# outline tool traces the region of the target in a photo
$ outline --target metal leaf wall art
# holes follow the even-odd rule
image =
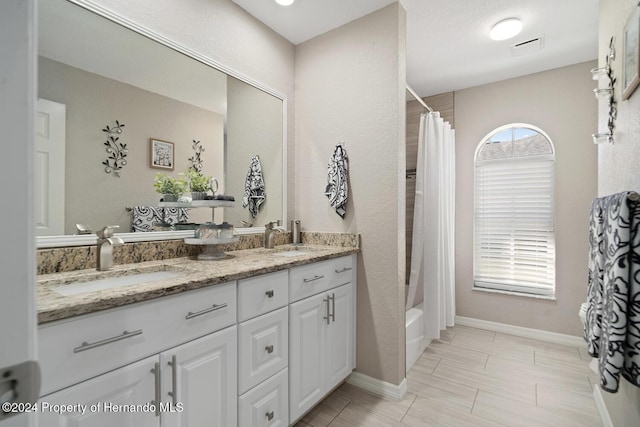
[[[193,144],[192,147],[195,152],[193,156],[188,158],[191,163],[190,168],[198,172],[201,172],[203,167],[203,163],[201,155],[205,150],[200,141],[198,140],[193,140]]]
[[[102,164],[106,166],[104,169],[106,173],[112,173],[116,177],[120,177],[119,173],[127,163],[126,157],[128,152],[127,145],[119,141],[120,136],[123,132],[122,128],[126,125],[116,120],[116,125],[111,128],[108,124],[102,131],[107,134],[107,139],[104,143],[108,157]]]

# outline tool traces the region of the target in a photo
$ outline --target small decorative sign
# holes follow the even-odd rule
[[[153,168],[167,170],[174,170],[175,155],[174,154],[174,143],[151,138],[150,141],[150,167]]]

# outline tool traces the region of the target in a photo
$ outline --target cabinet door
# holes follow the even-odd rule
[[[303,414],[318,402],[325,392],[324,385],[325,381],[323,376],[325,360],[325,340],[327,308],[327,297],[324,293],[297,302],[290,305],[289,312],[290,316],[289,363],[290,382],[289,393],[290,399],[289,404],[290,420],[295,421]]]
[[[288,370],[287,367],[240,397],[238,401],[238,416],[239,426],[244,427],[285,427],[289,426],[288,396]]]
[[[158,357],[154,356],[129,365],[44,397],[39,401],[38,425],[45,427],[65,427],[69,426],[84,427],[158,427],[161,419],[147,406],[136,407],[132,405],[143,405],[148,404],[154,400],[156,386],[154,370],[158,361]],[[74,408],[69,408],[74,412],[64,412],[57,410],[54,405],[79,405]]]
[[[352,336],[354,317],[352,307],[352,284],[347,284],[334,289],[327,292],[329,299],[331,318],[330,322],[326,327],[326,391],[330,390],[336,386],[348,376],[353,369],[352,363],[353,359],[352,355],[354,346],[353,334]]]
[[[242,323],[238,327],[238,347],[239,351],[238,390],[239,394],[243,394],[284,368],[288,365],[288,310],[286,307],[271,313],[266,314]]]
[[[162,377],[163,403],[168,410],[163,410],[163,427],[196,427],[205,426],[232,427],[237,425],[237,387],[236,383],[237,367],[237,350],[236,325],[224,330],[179,346],[160,355],[161,364],[163,368]]]

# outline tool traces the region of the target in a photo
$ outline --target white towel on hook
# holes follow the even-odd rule
[[[245,183],[245,189],[242,204],[243,208],[249,208],[250,213],[253,218],[256,218],[261,206],[266,200],[266,194],[265,187],[260,160],[258,155],[255,155],[251,160]]]
[[[338,143],[329,161],[328,166],[327,187],[326,185],[325,194],[329,199],[330,205],[335,208],[337,214],[343,219],[346,213],[346,207],[348,199],[348,157],[343,145]]]
[[[620,374],[631,383],[640,387],[640,205],[637,194],[630,192],[624,192],[594,200],[592,205],[590,221],[590,236],[589,240],[590,252],[588,282],[588,304],[584,334],[590,356],[599,357],[600,385],[603,390],[614,393],[618,390]]]

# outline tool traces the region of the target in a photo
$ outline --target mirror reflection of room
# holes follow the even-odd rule
[[[263,225],[270,220],[282,219],[282,101],[260,90],[181,53],[64,0],[50,0],[39,3],[38,116],[36,123],[37,147],[37,234],[42,236],[79,234],[78,223],[93,231],[105,225],[118,225],[120,233],[132,231],[134,207],[156,208],[162,196],[154,191],[154,178],[159,171],[177,179],[187,174],[196,153],[194,141],[199,141],[202,149],[199,153],[202,174],[217,179],[219,194],[230,194],[240,201],[252,155],[259,154],[264,163],[265,183],[268,187],[269,199],[256,219],[238,202],[233,209],[216,209],[213,218],[211,209],[188,209],[186,220],[195,223],[230,221],[238,228],[250,224]],[[113,152],[121,143],[126,145],[124,162],[120,161],[117,171],[113,171]],[[117,135],[103,132],[116,126],[116,122],[126,124]],[[156,149],[164,149],[165,158],[153,160],[154,143]],[[114,148],[108,145],[110,135],[118,139]],[[237,117],[228,117],[228,108],[233,108]]]

